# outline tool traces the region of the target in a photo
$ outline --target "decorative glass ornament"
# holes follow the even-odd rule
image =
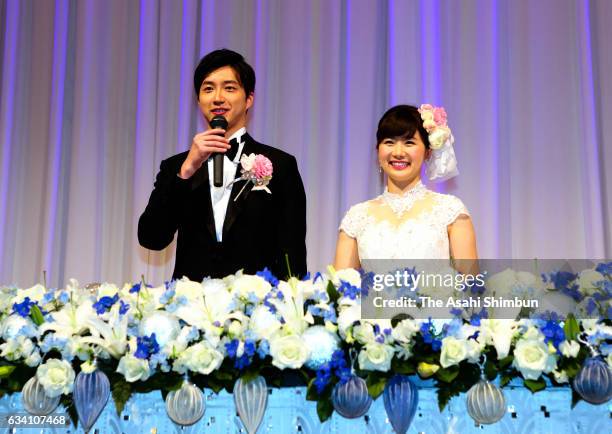
[[[365,415],[371,406],[372,400],[369,394],[365,380],[353,374],[348,381],[344,383],[339,383],[334,387],[331,398],[334,409],[342,416],[349,419],[357,418]]]
[[[106,405],[110,394],[110,385],[108,377],[101,371],[97,369],[90,373],[79,372],[75,379],[73,393],[73,400],[81,423],[85,432],[89,432]]]
[[[466,404],[468,413],[477,424],[492,424],[502,419],[506,411],[506,401],[502,390],[488,381],[481,380],[468,390]]]
[[[259,376],[248,382],[245,381],[241,378],[235,383],[233,391],[235,405],[239,416],[249,434],[255,434],[262,421],[267,405],[268,391],[266,381],[262,376]]]
[[[141,321],[139,331],[142,336],[149,336],[154,333],[155,333],[156,342],[162,347],[167,343],[175,339],[180,334],[180,325],[176,316],[170,313],[163,311],[155,311],[148,315]]]
[[[22,390],[22,402],[25,410],[29,413],[38,416],[44,416],[53,412],[58,406],[60,402],[61,396],[53,397],[54,398],[48,397],[45,393],[44,388],[35,375],[31,379],[27,381]]]
[[[418,390],[416,386],[412,384],[408,377],[403,375],[396,375],[387,382],[383,394],[384,406],[390,422],[393,428],[397,434],[405,434],[409,427],[415,415],[418,403]]]
[[[305,364],[309,369],[316,370],[326,363],[331,361],[333,353],[339,349],[339,339],[337,335],[331,332],[321,325],[317,325],[308,328],[302,335],[302,338],[306,347],[311,354]]]
[[[597,356],[586,358],[582,367],[573,382],[574,390],[587,402],[597,405],[605,403],[612,398],[612,371],[605,361]]]
[[[199,388],[187,381],[184,381],[180,389],[176,391],[172,391],[167,395],[165,403],[168,416],[176,423],[180,425],[187,426],[195,424],[203,417],[205,410],[205,405],[203,393]]]

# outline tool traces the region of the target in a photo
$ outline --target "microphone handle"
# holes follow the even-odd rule
[[[224,153],[215,153],[213,157],[213,183],[215,187],[223,187],[223,163]]]

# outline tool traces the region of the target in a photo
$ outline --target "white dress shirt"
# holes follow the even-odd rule
[[[238,148],[233,162],[226,156],[224,156],[223,169],[223,186],[219,187],[215,187],[213,181],[214,172],[213,165],[213,157],[209,157],[207,162],[208,168],[210,191],[212,205],[215,224],[215,228],[217,241],[221,242],[222,238],[223,226],[233,184],[230,185],[236,177],[236,170],[239,163],[242,150],[244,146],[244,138],[242,137],[246,132],[246,128],[243,127],[230,136],[229,140],[236,138],[239,142]]]

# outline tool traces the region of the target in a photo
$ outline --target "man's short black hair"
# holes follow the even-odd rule
[[[229,49],[219,49],[209,53],[201,59],[194,73],[194,88],[197,99],[199,96],[200,88],[204,79],[214,71],[225,66],[230,66],[235,72],[238,80],[240,84],[244,89],[247,97],[253,93],[255,89],[255,83],[256,81],[254,69],[247,63],[242,55]]]

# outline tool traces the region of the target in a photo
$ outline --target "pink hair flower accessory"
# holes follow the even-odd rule
[[[242,155],[240,159],[241,169],[241,176],[234,181],[235,182],[242,180],[247,181],[234,200],[236,201],[249,182],[254,185],[251,191],[261,190],[271,193],[267,186],[272,178],[273,170],[272,162],[266,157],[264,155],[251,153],[250,155]]]
[[[443,181],[458,175],[457,162],[453,148],[454,138],[447,123],[447,113],[443,107],[437,107],[430,104],[422,104],[418,110],[422,119],[424,128],[427,132],[431,150],[431,154],[427,161],[426,172],[430,180],[435,181]]]
[[[427,131],[430,144],[432,149],[440,149],[452,136],[451,131],[447,124],[447,115],[445,109],[442,107],[436,107],[429,104],[422,104],[419,108],[419,112],[423,121],[423,128]]]

